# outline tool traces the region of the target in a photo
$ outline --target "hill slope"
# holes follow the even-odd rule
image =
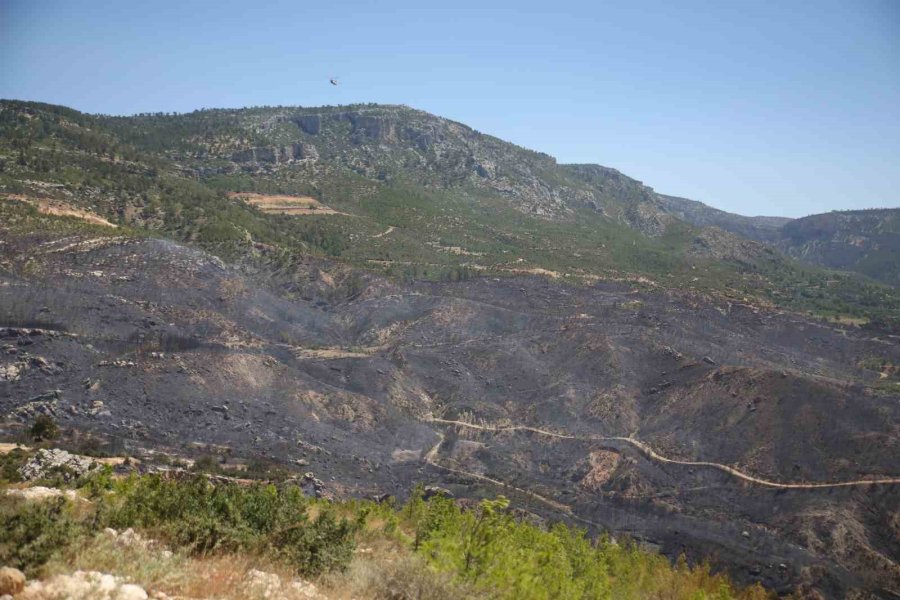
[[[877,209],[850,211],[836,211],[794,219],[775,217],[747,217],[719,210],[697,201],[670,196],[658,195],[662,205],[668,212],[687,222],[700,227],[714,226],[746,238],[771,244],[787,255],[808,264],[846,271],[857,272],[891,285],[900,286],[900,209]]]
[[[892,285],[900,285],[900,209],[873,209],[858,211],[838,211],[796,219],[782,227],[777,245],[783,252],[804,261],[837,269],[859,272]]]
[[[737,234],[750,239],[765,242],[776,242],[780,237],[780,232],[783,226],[790,222],[791,218],[779,217],[749,217],[720,210],[694,200],[660,194],[659,197],[666,210],[683,220],[697,226],[714,226]]]
[[[404,493],[417,481],[442,484],[467,499],[508,493],[520,508],[590,528],[630,535],[674,558],[709,559],[742,582],[760,581],[783,592],[806,584],[835,599],[860,588],[884,595],[900,591],[896,485],[863,483],[845,487],[775,489],[752,484],[753,478],[792,483],[854,482],[895,477],[898,346],[888,327],[900,310],[896,289],[797,264],[771,248],[713,227],[697,229],[662,209],[653,190],[615,171],[594,165],[566,165],[427,114],[401,107],[271,108],[109,118],[33,103],[3,102],[1,114],[3,165],[0,207],[0,409],[10,436],[41,414],[52,413],[65,429],[103,434],[116,447],[220,453],[225,462],[259,458],[320,474],[337,495]],[[833,324],[797,311],[858,316],[864,326]]]
[[[758,581],[785,591],[805,581],[837,598],[851,588],[900,589],[893,517],[899,500],[895,485],[786,491],[752,486],[719,470],[661,463],[626,441],[590,441],[591,437],[632,435],[667,458],[725,464],[764,479],[787,482],[832,482],[895,476],[897,401],[892,375],[879,379],[879,368],[900,363],[900,349],[891,339],[855,328],[833,327],[794,316],[682,292],[640,291],[620,282],[575,287],[539,277],[481,278],[458,282],[394,282],[313,257],[296,264],[290,282],[250,264],[232,268],[206,253],[120,228],[86,225],[72,217],[45,216],[26,206],[5,204],[0,286],[3,346],[0,411],[13,431],[39,414],[53,414],[64,428],[103,434],[119,449],[158,449],[180,454],[219,451],[225,462],[256,457],[320,475],[337,495],[403,494],[419,481],[444,485],[465,498],[509,494],[517,505],[548,517],[634,536],[674,557],[712,558],[742,582]],[[434,421],[434,417],[477,423],[530,425],[576,438],[472,431]],[[854,532],[835,541],[834,531]]]

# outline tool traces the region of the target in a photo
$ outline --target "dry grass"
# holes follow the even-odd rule
[[[32,448],[24,445],[13,443],[0,443],[0,454],[7,454],[12,451],[17,449],[28,451]]]
[[[22,195],[10,194],[5,197],[10,200],[15,200],[31,204],[37,208],[40,213],[57,216],[74,217],[85,221],[92,224],[116,228],[116,225],[101,217],[91,212],[73,206],[61,200],[44,198],[36,198]]]
[[[438,572],[429,567],[418,557],[409,554],[392,556],[375,554],[356,557],[345,572],[324,577],[320,583],[324,592],[330,600],[456,600],[464,598],[477,598],[484,597],[455,583],[450,575]]]
[[[288,583],[295,579],[289,565],[280,564],[247,554],[192,557],[182,553],[167,554],[162,548],[148,548],[137,545],[124,546],[104,535],[98,535],[72,547],[49,563],[44,570],[45,577],[72,573],[77,570],[105,572],[142,587],[151,595],[157,591],[181,599],[254,600],[308,600],[311,596],[301,591],[292,590]],[[322,600],[454,600],[480,597],[453,581],[451,575],[439,573],[398,545],[382,539],[360,550],[346,571],[326,575],[315,582]],[[279,592],[267,594],[263,586],[248,585],[250,572],[255,570],[278,576],[284,584]]]
[[[267,596],[262,587],[248,585],[249,573],[254,570],[276,575],[286,584],[294,579],[290,567],[247,554],[192,557],[182,553],[167,554],[162,548],[148,548],[137,545],[124,546],[101,534],[72,547],[45,567],[46,576],[71,573],[77,570],[109,573],[141,586],[150,594],[160,592],[183,599],[256,600],[279,598],[286,600],[308,600],[308,595],[292,592],[287,586],[278,596]]]

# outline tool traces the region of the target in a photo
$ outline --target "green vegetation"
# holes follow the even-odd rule
[[[97,551],[95,537],[104,527],[133,528],[177,551],[179,557],[252,556],[309,577],[324,576],[323,585],[348,586],[362,578],[370,598],[444,598],[461,597],[525,599],[573,598],[768,598],[761,588],[738,589],[723,575],[712,575],[706,565],[690,567],[683,560],[673,567],[664,557],[644,551],[632,544],[603,538],[590,541],[582,531],[559,524],[545,528],[517,518],[504,497],[484,501],[468,511],[443,496],[425,501],[418,490],[402,508],[360,500],[333,502],[305,497],[299,488],[288,484],[213,484],[201,476],[186,480],[166,480],[151,475],[115,479],[107,469],[82,483],[81,493],[90,503],[57,498],[33,503],[5,497],[0,502],[0,561],[37,576],[48,562],[75,561],[74,556]],[[354,548],[363,545],[392,557],[385,561],[382,557],[354,558]],[[398,560],[409,571],[397,572]]]
[[[153,531],[176,547],[187,548],[191,553],[232,552],[267,553],[294,566],[300,574],[311,575],[345,567],[349,563],[354,547],[354,533],[358,526],[356,521],[336,517],[333,509],[322,503],[316,519],[310,519],[307,514],[310,504],[298,486],[288,486],[281,490],[272,485],[245,488],[235,485],[212,485],[203,477],[184,482],[167,482],[154,477],[134,477],[114,482],[112,492],[99,494],[98,518],[104,525],[116,528],[134,527]]]
[[[56,552],[70,544],[80,536],[85,534],[86,526],[75,516],[75,507],[68,501],[61,497],[41,502],[29,502],[5,499],[0,500],[0,548],[0,563],[20,569],[30,576],[35,574]]]
[[[54,440],[61,434],[59,427],[53,418],[48,415],[39,415],[34,422],[29,430],[29,433],[32,439],[37,442]]]
[[[26,462],[29,456],[28,452],[21,448],[15,448],[4,454],[0,454],[0,483],[4,482],[13,483],[21,481],[19,470]]]

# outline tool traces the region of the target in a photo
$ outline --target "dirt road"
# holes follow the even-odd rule
[[[878,478],[827,483],[782,483],[767,480],[750,475],[724,464],[704,461],[688,461],[673,459],[660,455],[645,443],[631,437],[615,436],[579,436],[554,432],[528,426],[501,426],[472,424],[460,421],[435,418],[431,418],[430,422],[438,423],[493,432],[516,431],[528,431],[550,437],[582,441],[618,441],[630,444],[650,458],[659,462],[694,467],[707,467],[717,469],[745,481],[762,486],[780,489],[816,489],[900,483],[900,477]]]

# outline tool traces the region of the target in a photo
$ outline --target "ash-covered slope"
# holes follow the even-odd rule
[[[97,225],[83,230],[75,221],[28,214],[7,215],[0,247],[0,319],[2,326],[0,410],[11,428],[51,411],[63,426],[105,433],[127,446],[168,447],[187,454],[198,448],[217,448],[234,456],[264,456],[314,473],[340,494],[406,493],[416,481],[438,483],[467,498],[506,493],[519,505],[550,518],[577,519],[582,525],[633,535],[670,555],[711,560],[743,581],[759,580],[782,591],[804,583],[836,598],[857,587],[884,594],[900,590],[896,484],[783,491],[750,484],[717,469],[664,463],[622,440],[590,441],[597,436],[632,436],[672,459],[718,462],[764,479],[788,482],[830,482],[896,475],[898,398],[868,366],[900,363],[897,341],[874,331],[829,326],[788,314],[682,292],[641,291],[621,282],[575,287],[537,277],[401,284],[313,257],[295,265],[289,278],[248,261],[238,269],[195,249]],[[559,438],[536,433],[483,431],[433,422],[434,417],[465,422],[527,425],[576,438]]]

